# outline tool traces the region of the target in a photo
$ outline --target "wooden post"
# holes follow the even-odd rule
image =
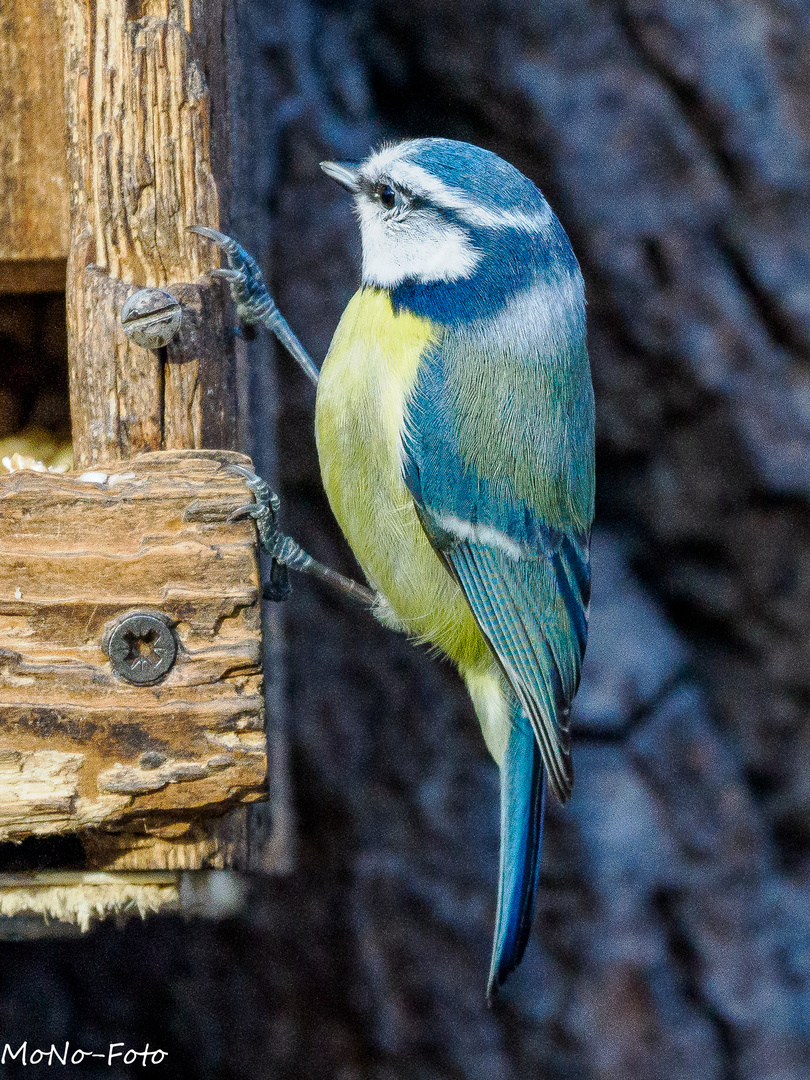
[[[224,525],[245,487],[218,470],[243,428],[236,373],[240,356],[227,289],[206,275],[216,252],[187,228],[194,223],[220,228],[231,181],[230,82],[235,44],[229,0],[59,0],[63,29],[70,209],[67,297],[71,410],[76,468],[86,476],[0,482],[7,513],[22,513],[39,561],[22,586],[10,579],[32,565],[7,529],[8,573],[0,566],[0,654],[19,689],[0,701],[0,767],[38,776],[48,754],[77,764],[61,802],[41,785],[14,786],[41,808],[32,828],[7,804],[0,839],[80,831],[89,873],[27,876],[0,875],[0,913],[38,912],[87,924],[88,911],[152,910],[179,902],[179,870],[209,867],[271,870],[285,863],[267,804],[259,803],[264,765],[257,553],[253,527]],[[102,626],[115,608],[161,608],[179,644],[177,665],[160,687],[125,688],[104,653]],[[177,339],[153,352],[128,340],[120,320],[127,297],[142,287],[163,287],[181,302],[184,319]],[[143,718],[142,737],[166,743],[158,754],[122,744],[117,721],[97,754],[75,744],[76,729],[63,718],[93,706],[97,692],[109,707]],[[116,583],[85,578],[71,560],[94,549],[90,512],[110,523],[106,541],[129,566],[129,582],[107,611]],[[36,611],[79,604],[89,614],[78,638],[57,646],[73,666],[42,682],[56,639]],[[37,695],[55,693],[53,749],[28,724]],[[228,598],[238,597],[235,609],[207,621],[201,608]],[[194,572],[182,550],[208,562],[187,589],[179,579]],[[138,564],[156,544],[167,552],[143,577]],[[49,598],[48,558],[68,558]],[[119,552],[114,532],[129,522],[133,531]],[[102,485],[88,502],[88,483]]]
[[[228,0],[97,0],[63,0],[70,204],[70,247],[67,288],[72,427],[77,468],[99,459],[124,458],[141,451],[205,447],[234,449],[237,436],[236,341],[227,318],[227,290],[204,275],[215,255],[210,245],[186,230],[194,223],[219,227],[230,176],[230,67],[234,45]],[[178,340],[157,353],[130,343],[119,321],[122,305],[137,287],[165,286],[184,306],[184,323]]]

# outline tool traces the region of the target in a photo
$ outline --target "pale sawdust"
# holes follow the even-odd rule
[[[38,885],[31,887],[0,888],[0,916],[36,915],[77,925],[83,931],[87,931],[94,920],[127,913],[139,914],[142,918],[167,908],[178,908],[180,903],[177,883],[155,884],[140,884],[123,882],[86,885]]]

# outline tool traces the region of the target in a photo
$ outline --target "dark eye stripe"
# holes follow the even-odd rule
[[[376,199],[387,210],[391,210],[399,205],[405,210],[422,208],[428,204],[425,199],[415,195],[406,188],[386,180],[370,181],[362,177],[359,181],[360,188],[370,199]]]

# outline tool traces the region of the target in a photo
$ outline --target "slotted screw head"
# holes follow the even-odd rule
[[[147,349],[153,350],[165,346],[176,336],[182,321],[182,308],[178,300],[168,292],[157,288],[145,288],[134,293],[125,303],[121,312],[121,319],[124,331],[130,340]]]
[[[151,685],[162,679],[174,664],[178,649],[177,638],[164,616],[160,612],[134,611],[123,616],[105,636],[103,646],[108,655],[114,672],[129,682],[138,685]]]

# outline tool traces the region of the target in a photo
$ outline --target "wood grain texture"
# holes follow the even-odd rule
[[[105,827],[85,843],[91,867],[139,866],[164,867],[222,866],[243,861],[248,840],[246,819],[220,821],[210,829],[201,820],[265,796],[267,766],[263,720],[260,597],[254,526],[249,522],[227,524],[227,516],[251,498],[242,483],[220,468],[222,461],[250,462],[238,453],[150,453],[129,461],[100,465],[84,476],[18,472],[0,480],[0,841]],[[156,608],[170,620],[180,645],[176,661],[161,683],[136,687],[115,674],[101,643],[105,630],[128,609]]]
[[[126,457],[137,451],[202,447],[236,447],[236,349],[225,289],[204,276],[217,257],[209,245],[187,231],[193,223],[220,227],[222,191],[228,189],[230,133],[229,112],[230,9],[227,0],[179,3],[123,4],[110,0],[90,5],[81,0],[63,0],[71,213],[71,237],[67,290],[73,438],[79,467],[105,456]],[[158,354],[129,343],[120,324],[120,311],[127,297],[143,286],[165,286],[183,303],[186,317],[178,339]]]
[[[65,154],[65,121],[60,23],[55,0],[2,0],[0,7],[0,199],[0,291],[8,291],[2,286],[15,277],[15,263],[24,260],[28,291],[41,291],[53,277],[49,267],[50,260],[64,261],[68,252],[68,189]]]

